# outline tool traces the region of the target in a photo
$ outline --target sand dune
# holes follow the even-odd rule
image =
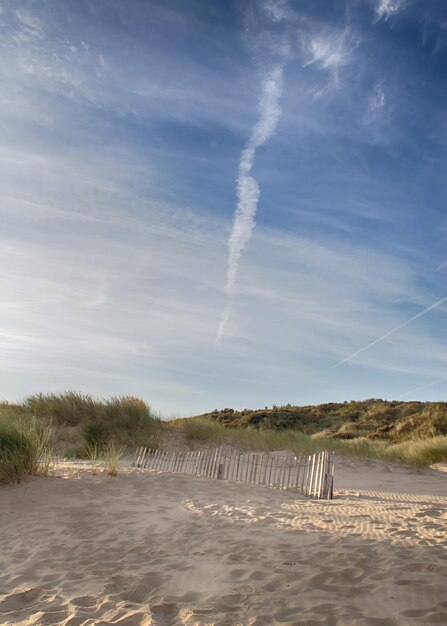
[[[173,626],[178,625],[258,626],[289,625],[364,625],[447,624],[447,474],[428,470],[417,472],[380,463],[338,460],[336,472],[336,499],[317,502],[265,488],[127,469],[115,478],[102,474],[94,475],[80,468],[58,467],[57,476],[34,479],[20,486],[0,488],[0,624],[76,626],[98,624]]]

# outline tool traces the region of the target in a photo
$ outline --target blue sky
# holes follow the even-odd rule
[[[0,397],[13,400],[32,392],[77,389],[97,395],[132,394],[141,396],[165,415],[183,415],[224,407],[260,407],[286,403],[304,404],[375,397],[445,401],[447,386],[447,248],[446,188],[447,106],[447,4],[440,0],[241,1],[119,0],[0,1],[1,52],[0,135]]]

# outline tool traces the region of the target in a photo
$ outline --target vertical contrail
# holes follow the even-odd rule
[[[282,91],[283,65],[278,65],[268,73],[262,84],[262,88],[259,107],[260,117],[253,130],[246,147],[242,152],[239,167],[237,182],[237,203],[232,230],[228,244],[229,250],[226,291],[230,293],[234,290],[237,273],[239,259],[243,248],[251,236],[252,231],[255,225],[255,217],[260,194],[259,184],[250,174],[257,148],[266,143],[274,134],[281,112],[279,102]]]
[[[331,367],[337,367],[340,365],[345,363],[378,343],[394,334],[396,332],[427,313],[434,309],[435,309],[445,302],[447,302],[447,296],[446,296],[431,305],[412,317],[373,341],[347,357],[341,360]]]
[[[267,73],[262,83],[261,94],[259,104],[259,118],[253,129],[246,146],[241,154],[238,171],[237,186],[237,204],[231,233],[228,243],[228,264],[227,281],[225,289],[229,297],[233,293],[237,275],[239,260],[243,249],[250,238],[255,224],[255,217],[260,194],[260,189],[258,183],[250,173],[252,169],[257,148],[266,143],[274,134],[281,112],[281,108],[279,103],[282,92],[283,76],[283,63],[279,63]],[[228,304],[222,316],[217,333],[216,339],[218,342],[224,331],[230,315],[230,305]]]

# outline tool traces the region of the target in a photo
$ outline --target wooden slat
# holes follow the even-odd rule
[[[211,451],[207,450],[204,453],[204,459],[203,463],[202,476],[206,478],[208,478],[208,473],[211,455],[210,457],[210,452]]]
[[[190,475],[192,474],[193,458],[193,451],[190,450],[187,452],[185,464],[184,473]]]
[[[237,481],[239,480],[239,476],[240,462],[241,454],[239,453],[237,457],[236,469],[236,473],[235,480]]]
[[[212,478],[217,478],[218,467],[220,463],[221,455],[222,451],[221,447],[219,447],[216,452],[214,463],[213,467]]]
[[[177,471],[180,473],[183,473],[183,469],[185,464],[186,452],[182,452],[180,456],[180,459]]]
[[[137,448],[134,455],[132,463],[133,468],[134,467],[136,467],[136,465],[139,453],[139,447],[137,447]]]
[[[275,482],[276,488],[279,488],[280,486],[281,470],[281,457],[278,456],[277,459],[276,467],[275,472]]]
[[[138,447],[137,450],[135,457],[134,463],[135,467],[139,467],[138,466],[139,457],[141,452],[141,447]]]
[[[318,461],[318,457],[315,453],[313,456],[312,463],[311,477],[310,486],[310,496],[315,495],[315,485],[317,470]]]
[[[247,481],[250,485],[253,481],[254,461],[254,456],[255,455],[251,454],[247,456],[248,468],[249,466],[248,475],[248,479]]]
[[[317,453],[313,456],[315,456],[315,469],[313,481],[313,490],[312,495],[316,498],[318,498],[319,476],[321,468],[321,457],[320,453]]]
[[[142,456],[140,462],[140,467],[142,467],[143,469],[144,465],[145,457],[147,452],[147,448],[145,447],[143,450]]]
[[[328,460],[329,456],[328,451],[324,451],[323,454],[323,470],[322,474],[320,494],[320,498],[326,498],[327,489],[328,469],[329,469]]]
[[[198,476],[203,476],[203,472],[204,460],[206,455],[206,451],[200,451],[200,460],[198,468]]]
[[[315,454],[315,464],[314,468],[313,485],[313,489],[312,494],[315,498],[316,496],[317,490],[318,472],[319,474],[320,459],[318,454]]]
[[[303,476],[303,480],[301,490],[302,495],[307,495],[308,482],[309,478],[310,470],[311,456],[309,455],[306,460],[305,465]]]
[[[209,449],[206,453],[206,458],[204,470],[204,474],[203,474],[205,478],[209,478],[210,474],[210,470],[212,457],[212,453]]]
[[[143,457],[142,467],[145,468],[146,468],[146,466],[150,452],[150,449],[146,449],[145,452],[144,459]]]
[[[220,447],[199,451],[169,452],[140,446],[136,448],[132,466],[165,472],[180,473],[211,478],[266,486],[283,490],[291,490],[316,499],[329,499],[333,497],[334,457],[333,452],[325,451],[306,456],[282,456],[263,453],[242,453],[232,448]]]
[[[294,484],[294,490],[299,492],[300,478],[300,473],[302,469],[302,460],[299,456],[296,468],[296,474]]]
[[[273,462],[273,458],[271,457],[270,457],[268,465],[269,465],[268,470],[267,486],[271,487],[271,479]]]
[[[285,489],[285,479],[287,467],[287,457],[283,457],[282,459],[280,477],[280,489],[283,490]]]
[[[163,451],[161,457],[161,469],[163,472],[168,471],[171,469],[170,462],[173,457],[174,453],[170,453],[166,451]]]
[[[211,457],[211,454],[209,450],[206,450],[204,454],[204,460],[203,464],[202,475],[203,477],[208,478],[208,474]]]
[[[293,463],[293,459],[290,459],[289,461],[289,465],[286,482],[286,490],[289,490],[290,483],[291,479]]]
[[[139,457],[138,455],[137,467],[141,467],[141,463],[144,452],[144,447],[141,447],[140,450]]]
[[[197,455],[196,466],[195,476],[197,476],[199,475],[202,453],[201,451],[197,451]]]
[[[149,448],[146,453],[143,463],[143,468],[145,468],[146,469],[150,459],[151,449]]]
[[[152,460],[151,459],[150,469],[153,470],[155,469],[157,457],[159,452],[159,450],[157,449],[153,451]]]
[[[214,478],[215,463],[216,461],[217,454],[217,450],[213,450],[212,452],[211,450],[211,456],[209,468],[209,478]]]
[[[168,470],[174,473],[176,472],[176,468],[177,468],[179,454],[176,452],[172,452],[170,455],[168,454],[166,466]]]
[[[331,482],[330,486],[329,497],[332,498],[334,494],[334,456],[332,453],[331,473],[330,471]]]

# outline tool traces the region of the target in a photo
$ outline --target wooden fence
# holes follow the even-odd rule
[[[260,453],[240,453],[231,449],[221,448],[184,452],[170,452],[139,447],[134,457],[133,466],[153,470],[181,473],[197,476],[266,486],[277,489],[293,491],[315,499],[329,499],[333,498],[334,455],[326,450],[309,456],[283,456]]]

